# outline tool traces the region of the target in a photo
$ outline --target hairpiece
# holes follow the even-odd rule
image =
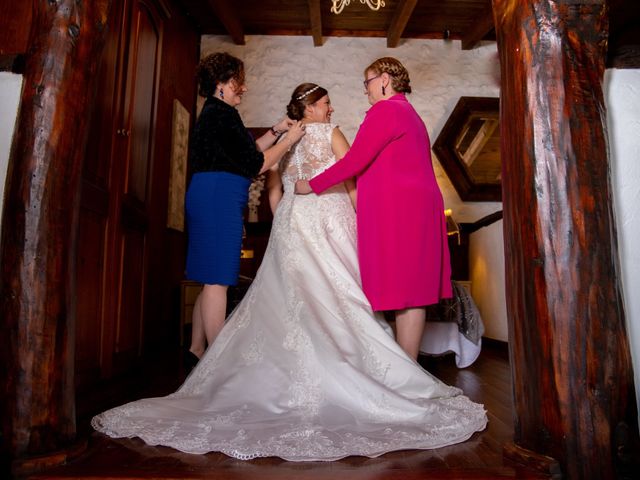
[[[296,96],[296,101],[302,100],[304,98],[321,87],[319,85],[318,86],[317,84],[316,86],[312,88],[306,92],[297,97]]]

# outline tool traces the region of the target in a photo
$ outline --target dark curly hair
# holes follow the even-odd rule
[[[220,83],[225,83],[232,79],[240,85],[244,84],[245,76],[243,61],[225,52],[219,52],[208,55],[199,62],[196,72],[199,85],[199,95],[206,97],[214,96],[216,85]]]
[[[327,90],[313,83],[303,83],[296,87],[293,92],[289,103],[286,108],[288,117],[294,120],[302,120],[304,113],[305,107],[314,103],[324,96],[328,94]]]
[[[390,76],[392,88],[399,93],[411,93],[410,78],[407,70],[400,61],[392,57],[382,57],[375,61],[365,69],[364,73],[366,78],[366,73],[370,71],[378,75],[386,73]]]

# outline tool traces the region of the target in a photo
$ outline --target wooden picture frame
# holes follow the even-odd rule
[[[173,105],[172,134],[170,164],[170,169],[168,199],[167,227],[182,232],[184,231],[185,224],[184,211],[184,203],[186,187],[189,132],[190,116],[189,112],[178,100],[174,98]]]

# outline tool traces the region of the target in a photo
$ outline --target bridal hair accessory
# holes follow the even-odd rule
[[[319,84],[318,86],[317,84],[316,86],[312,88],[306,92],[297,97],[296,96],[296,101],[302,100],[302,99],[306,97],[313,92],[320,88]]]

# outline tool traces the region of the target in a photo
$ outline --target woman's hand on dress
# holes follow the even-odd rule
[[[305,133],[305,126],[301,121],[297,121],[288,130],[286,138],[289,143],[289,147],[291,146],[303,137]]]
[[[304,180],[300,179],[301,180],[297,180],[295,185],[294,192],[295,194],[304,195],[312,193],[312,189],[311,188],[308,180]]]
[[[295,124],[296,122],[288,117],[284,117],[284,118],[273,126],[273,129],[280,133],[283,133],[289,130],[291,126]]]

